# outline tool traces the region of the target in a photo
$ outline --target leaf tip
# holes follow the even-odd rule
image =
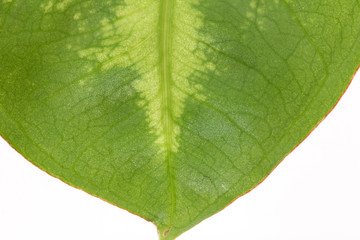
[[[168,238],[168,234],[172,227],[171,226],[162,231],[160,229],[158,232],[159,236],[159,240],[171,240]]]

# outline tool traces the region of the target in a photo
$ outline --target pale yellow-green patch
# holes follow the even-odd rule
[[[146,109],[147,120],[152,133],[157,136],[156,143],[160,153],[169,150],[165,139],[171,137],[166,141],[171,143],[170,150],[176,152],[179,146],[177,138],[181,130],[176,122],[180,119],[185,107],[185,100],[189,94],[201,100],[205,100],[205,96],[201,95],[202,85],[189,82],[188,77],[195,71],[215,70],[215,64],[206,61],[206,56],[200,52],[194,54],[198,46],[196,39],[198,34],[197,29],[202,27],[203,22],[201,14],[194,9],[192,5],[183,2],[174,6],[173,19],[184,19],[186,25],[174,20],[170,33],[172,41],[168,56],[171,60],[171,77],[166,80],[169,87],[168,97],[171,98],[171,106],[163,110],[161,82],[161,75],[162,67],[160,63],[161,52],[159,48],[161,32],[159,21],[160,17],[160,1],[149,1],[127,0],[124,5],[112,8],[118,20],[110,22],[107,18],[101,19],[102,28],[96,33],[100,43],[96,46],[78,51],[79,57],[91,60],[96,60],[101,63],[101,69],[105,71],[114,68],[123,68],[130,67],[138,73],[138,77],[132,81],[131,86],[140,94],[140,98],[137,102],[138,106]],[[164,111],[170,111],[172,129],[170,135],[165,129]],[[186,63],[180,61],[180,59],[188,59]],[[136,64],[129,66],[129,62]],[[79,83],[82,87],[84,82]]]
[[[45,11],[43,12],[47,13],[51,12],[54,4],[53,1],[49,1],[46,3],[41,4],[41,5],[40,7]]]
[[[79,20],[81,16],[81,13],[79,12],[75,14],[73,18],[75,19],[73,20]]]
[[[250,19],[251,21],[255,19],[255,13],[252,11],[247,11],[246,14],[246,18]]]
[[[56,7],[57,9],[63,11],[73,2],[75,1],[73,0],[63,0],[63,1],[57,4]]]
[[[80,87],[81,86],[84,86],[85,82],[84,78],[83,80],[82,78],[79,82]]]
[[[261,20],[261,16],[265,14],[264,2],[265,1],[261,0],[259,2],[252,0],[249,4],[250,8],[247,9],[249,9],[246,13],[246,18],[248,18],[250,22],[255,21],[259,29],[260,30],[264,30],[264,22],[265,21]]]
[[[257,5],[257,2],[255,0],[251,0],[253,1],[250,1],[250,7],[253,9],[255,9]]]

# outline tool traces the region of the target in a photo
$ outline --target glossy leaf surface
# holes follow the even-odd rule
[[[47,1],[4,0],[0,5],[0,134],[18,151],[37,166],[64,181],[155,223],[159,230],[161,239],[172,239],[221,209],[259,184],[289,152],[297,146],[334,106],[347,87],[360,62],[360,4],[358,0],[335,1],[301,1],[279,0],[260,1],[236,0],[165,0],[145,1],[133,0],[83,1],[77,0]]]

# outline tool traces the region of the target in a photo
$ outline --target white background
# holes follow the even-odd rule
[[[179,240],[225,239],[230,240],[342,240],[360,240],[360,76],[359,72],[347,91],[337,106],[331,113],[296,150],[286,158],[272,174],[259,186],[219,213],[204,221],[194,228],[180,236]],[[157,240],[156,228],[150,223],[138,217],[69,186],[39,170],[12,149],[5,141],[0,138],[0,240],[83,240],[101,239],[108,240]]]

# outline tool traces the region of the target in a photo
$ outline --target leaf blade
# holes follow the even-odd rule
[[[351,76],[359,64],[359,29],[353,30],[353,17],[359,18],[359,2],[331,3],[320,7],[320,1],[310,4],[282,1],[259,2],[245,1],[187,1],[182,3],[166,0],[157,2],[123,2],[109,1],[101,4],[98,12],[95,2],[69,1],[44,3],[38,0],[38,6],[14,3],[12,11],[28,16],[31,11],[35,30],[25,23],[6,17],[6,21],[12,21],[19,29],[12,30],[4,20],[2,27],[4,37],[0,45],[6,54],[1,58],[4,67],[0,70],[5,76],[1,81],[1,113],[6,120],[0,126],[0,132],[16,149],[41,168],[69,183],[154,222],[168,239],[172,239],[202,220],[220,210],[236,198],[256,186],[311,130],[331,109],[348,85]],[[316,33],[324,28],[322,36]],[[21,33],[28,28],[30,33]]]

